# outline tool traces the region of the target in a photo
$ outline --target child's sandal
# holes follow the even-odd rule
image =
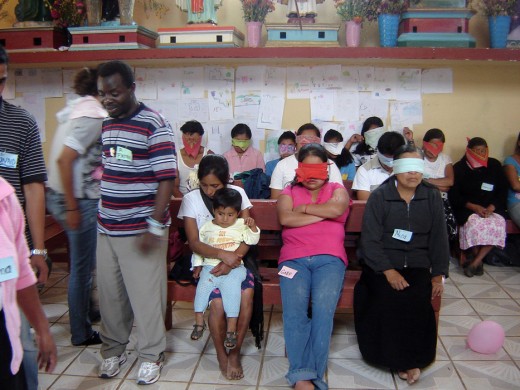
[[[238,332],[234,331],[236,332],[226,332],[226,337],[224,341],[224,346],[228,349],[234,349],[236,346],[237,342],[237,338]]]
[[[206,324],[204,322],[203,325],[194,324],[193,327],[194,328],[190,336],[192,340],[196,340],[200,339],[203,335],[206,328]]]

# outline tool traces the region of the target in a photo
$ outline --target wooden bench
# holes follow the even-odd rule
[[[276,200],[251,200],[252,204],[251,215],[255,220],[262,232],[258,247],[259,251],[258,260],[278,260],[281,243],[280,235],[271,233],[281,230],[276,211]],[[353,309],[353,299],[354,287],[361,275],[361,271],[349,269],[351,262],[357,258],[355,253],[362,226],[362,220],[366,201],[353,201],[348,219],[345,225],[346,236],[345,245],[349,261],[349,268],[346,273],[343,289],[337,308]],[[263,282],[263,302],[267,305],[281,305],[280,289],[277,268],[259,267]],[[172,301],[178,301],[193,302],[195,293],[195,286],[184,287],[174,281],[168,280],[167,311],[165,321],[166,329],[172,329]],[[172,199],[170,207],[172,222],[171,229],[177,229],[183,226],[183,221],[176,218],[181,204],[181,199]],[[437,322],[441,305],[441,298],[437,297],[432,302]]]

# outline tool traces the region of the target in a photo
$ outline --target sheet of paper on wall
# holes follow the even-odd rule
[[[312,90],[310,94],[311,118],[311,122],[318,121],[334,121],[334,100],[335,90]]]
[[[180,99],[172,99],[168,100],[149,100],[151,101],[143,100],[142,101],[144,104],[163,115],[169,123],[173,126],[176,122],[180,121],[179,117],[179,113]],[[184,124],[185,121],[182,121],[181,125]]]
[[[29,68],[31,69],[16,69],[15,71],[16,93],[38,93],[42,92],[43,86],[41,76],[41,70],[39,69]]]
[[[22,97],[18,97],[14,99],[8,100],[12,104],[23,108],[29,112],[34,118],[38,126],[42,143],[46,142],[45,113],[45,101],[44,97],[40,94],[36,93],[24,93]]]
[[[157,100],[157,81],[155,78],[156,71],[155,73],[153,69],[147,68],[135,68],[134,73],[136,88],[135,93],[138,100]]]
[[[309,99],[310,95],[310,83],[311,71],[310,67],[287,67],[287,86],[286,91],[287,99]]]
[[[358,80],[359,78],[358,91],[360,92],[364,92],[373,91],[374,89],[374,67],[358,67]]]
[[[42,88],[42,92],[45,97],[63,97],[63,82],[62,73],[61,69],[42,69],[41,72]]]
[[[359,91],[359,76],[358,67],[346,66],[342,66],[340,83],[342,90],[349,91]]]
[[[390,102],[390,125],[388,129],[401,132],[404,127],[408,127],[412,129],[414,124],[421,124],[423,121],[422,106],[422,102],[417,100],[413,101],[394,101]]]
[[[244,123],[249,126],[250,130],[251,130],[252,134],[251,144],[255,149],[260,150],[260,144],[265,138],[265,128],[258,127],[256,121],[250,120],[245,120],[243,121],[235,121],[236,123],[234,124],[243,123]],[[230,140],[231,139],[230,132],[231,132],[231,128],[230,128],[228,133],[229,135]]]
[[[161,68],[156,69],[152,69],[155,73],[155,79],[157,83],[157,97],[159,101],[164,99],[169,100],[176,99],[180,99],[182,90],[181,86],[182,68],[171,68],[167,69]]]
[[[241,66],[236,69],[235,78],[235,87],[236,93],[243,94],[244,91],[257,90],[263,90],[265,83],[266,66]]]
[[[363,121],[353,121],[351,122],[343,122],[339,124],[337,130],[342,134],[344,142],[348,142],[348,141],[353,134],[360,134],[361,132],[362,125]]]
[[[285,96],[286,86],[286,67],[266,67],[265,82],[263,92],[275,95]]]
[[[207,91],[214,90],[223,89],[227,89],[234,92],[235,84],[235,68],[230,66],[204,66],[204,77],[205,87]]]
[[[203,98],[205,97],[204,74],[204,67],[186,67],[181,69],[181,98],[196,99]]]
[[[335,109],[334,119],[337,121],[355,121],[359,120],[359,93],[356,91],[346,91],[342,90],[340,91],[335,91],[334,104],[335,106],[334,111]]]
[[[310,84],[311,82],[311,91],[318,89],[336,89],[341,87],[342,72],[341,65],[320,65],[311,67]]]
[[[237,90],[235,94],[235,103],[234,112],[236,120],[245,119],[252,119],[256,123],[258,117],[261,99],[261,90],[251,91],[244,91],[241,93]]]
[[[216,154],[222,154],[231,148],[231,141],[230,132],[234,125],[235,125],[234,121],[223,121],[221,122],[210,122],[205,129],[208,136],[208,149],[212,150]]]
[[[438,68],[434,69],[422,69],[422,93],[426,94],[439,93],[453,93],[453,76],[451,68]]]
[[[398,69],[397,74],[397,90],[396,99],[404,101],[419,100],[421,99],[421,69]]]
[[[358,96],[359,96],[359,120],[363,121],[370,117],[375,116],[380,117],[384,122],[388,115],[388,100],[380,99],[373,99],[371,92],[360,92]]]
[[[397,68],[375,68],[374,73],[374,88],[372,92],[372,97],[375,99],[396,99],[397,81]]]
[[[16,95],[16,83],[15,70],[13,69],[8,69],[7,79],[4,88],[2,95],[3,99],[7,100],[14,99]]]
[[[189,99],[185,98],[181,99],[178,108],[178,114],[179,120],[183,121],[196,120],[200,122],[207,122],[209,119],[209,107],[207,99]]]
[[[282,130],[275,130],[267,129],[265,132],[265,144],[264,159],[266,162],[280,158],[278,147],[278,140],[279,138],[285,130],[281,129]]]
[[[208,90],[209,119],[209,120],[214,121],[233,119],[233,115],[232,94],[231,90],[223,88],[223,89],[212,90]]]
[[[282,126],[283,113],[284,113],[285,100],[281,95],[277,94],[273,94],[263,93],[261,97],[259,112],[258,116],[257,127],[261,128],[274,129],[280,129]]]
[[[74,81],[75,76],[78,71],[78,69],[63,69],[62,71],[63,89],[63,93],[66,94],[70,94],[75,92],[73,87]]]
[[[138,100],[157,100],[157,85],[155,80],[136,80],[135,82],[136,86],[135,93]]]

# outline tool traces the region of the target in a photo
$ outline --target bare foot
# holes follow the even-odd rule
[[[227,378],[228,356],[225,352],[221,354],[218,353],[218,349],[217,351],[217,359],[219,364],[219,368],[223,376]]]
[[[408,373],[405,371],[398,371],[398,377],[402,380],[406,381],[408,378]]]
[[[407,380],[408,384],[412,384],[418,381],[420,376],[421,371],[420,370],[419,368],[415,368],[413,369],[407,370]]]
[[[237,350],[231,350],[228,356],[227,372],[226,376],[228,380],[239,380],[244,377],[243,370],[240,359],[240,353],[234,352]]]
[[[295,390],[314,390],[315,388],[314,384],[310,381],[306,380],[302,381],[300,381],[296,382],[295,386]]]

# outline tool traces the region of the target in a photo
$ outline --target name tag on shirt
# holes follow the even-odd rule
[[[119,146],[117,146],[116,153],[116,159],[126,161],[131,162],[133,158],[132,151],[126,148]]]
[[[5,152],[0,152],[0,167],[9,168],[16,168],[17,166],[18,155],[16,154],[9,153]]]
[[[489,183],[482,183],[481,189],[485,191],[493,191],[494,185]]]
[[[286,266],[283,266],[279,272],[278,275],[291,279],[293,278],[298,271]]]
[[[4,258],[0,258],[0,282],[2,282],[17,278],[18,276],[18,270],[16,266],[15,267],[14,258],[12,257],[6,257]]]
[[[413,234],[412,232],[400,229],[395,229],[393,234],[392,237],[392,238],[405,242],[409,242],[411,239]]]

